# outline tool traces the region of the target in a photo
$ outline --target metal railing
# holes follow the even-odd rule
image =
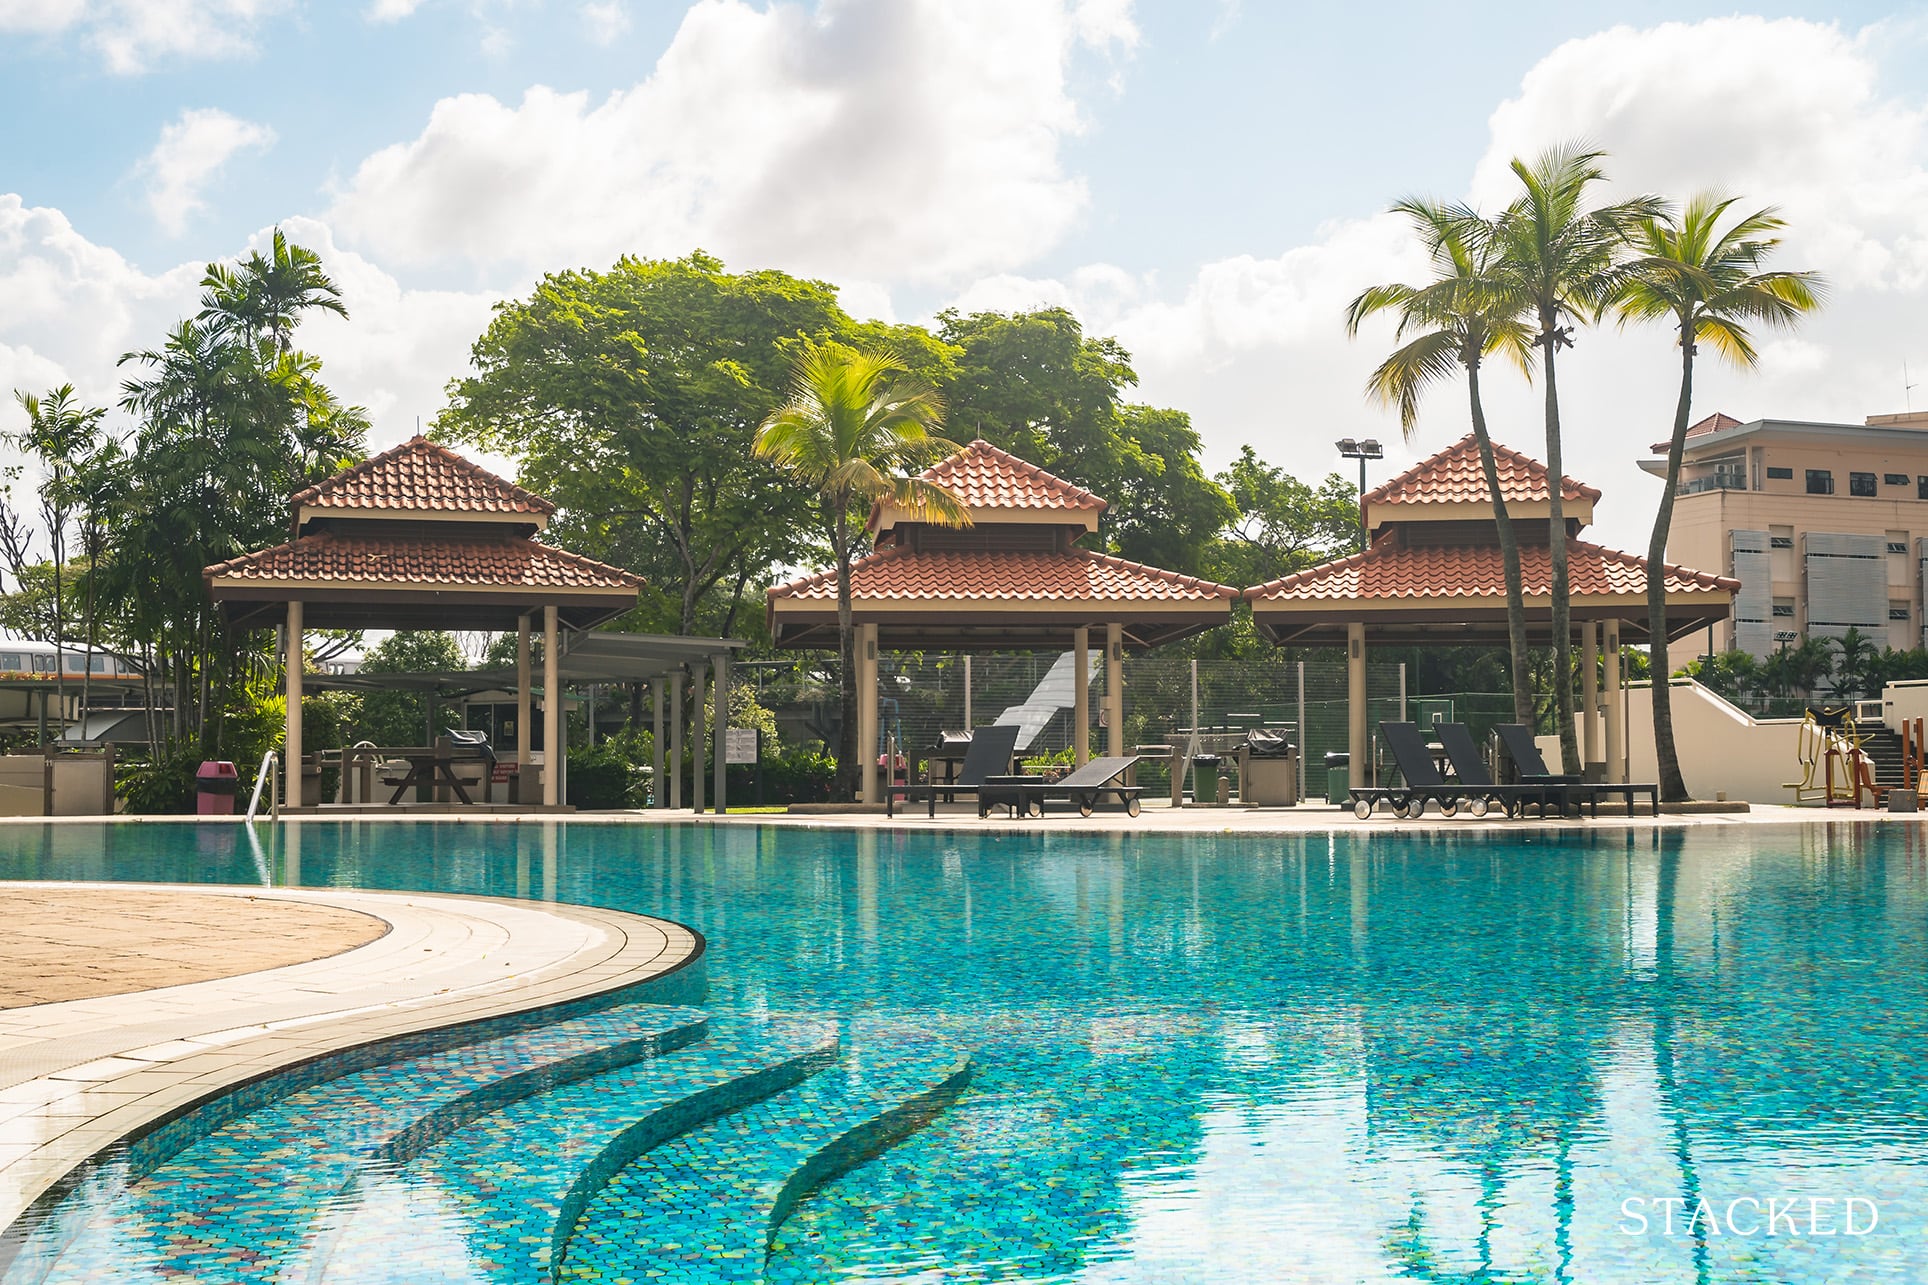
[[[269,791],[271,810],[271,819],[279,821],[280,795],[273,783],[273,769],[279,765],[278,751],[270,750],[264,754],[254,785],[250,802],[245,814],[245,821],[251,823],[255,820],[265,784]]]

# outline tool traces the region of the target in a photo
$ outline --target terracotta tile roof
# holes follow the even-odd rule
[[[502,587],[571,590],[638,589],[645,583],[641,576],[525,538],[377,538],[321,532],[205,568],[204,577],[270,582],[333,580],[372,588],[417,585],[425,587]]]
[[[292,496],[291,506],[347,510],[394,510],[553,515],[555,504],[504,479],[418,434],[404,443],[337,474]]]
[[[1719,411],[1688,427],[1686,435],[1689,442],[1696,438],[1742,426],[1740,421]],[[1664,455],[1670,450],[1671,441],[1663,441],[1652,445],[1651,450],[1657,454]]]
[[[1497,546],[1424,546],[1411,548],[1382,543],[1369,550],[1245,590],[1246,598],[1256,603],[1403,598],[1505,598],[1505,583],[1501,553]],[[1572,598],[1597,595],[1640,595],[1645,593],[1645,559],[1582,541],[1568,541],[1570,589]],[[1740,581],[1667,564],[1668,593],[1737,591]],[[1551,555],[1544,545],[1521,548],[1523,586],[1528,597],[1550,595]]]
[[[1489,495],[1475,437],[1471,434],[1368,492],[1364,498],[1368,505],[1431,502],[1487,502]],[[1548,500],[1547,469],[1541,462],[1496,442],[1493,447],[1503,494],[1508,504]],[[1601,494],[1597,489],[1566,477],[1562,494],[1564,500],[1598,500]]]
[[[853,569],[852,596],[865,600],[992,602],[1008,601],[1229,602],[1238,599],[1238,589],[1086,550],[1003,552],[924,551],[892,547],[861,560]],[[827,571],[768,589],[769,598],[835,603],[835,572]]]
[[[921,476],[952,491],[970,508],[1050,509],[1103,511],[1108,504],[1093,493],[1057,477],[978,438],[956,454],[927,469]]]

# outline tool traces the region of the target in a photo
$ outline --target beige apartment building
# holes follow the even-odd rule
[[[1667,552],[1669,562],[1723,571],[1741,581],[1732,618],[1715,627],[1715,647],[1744,649],[1758,656],[1809,637],[1840,637],[1853,627],[1880,645],[1909,649],[1924,644],[1924,582],[1928,580],[1928,412],[1870,416],[1863,425],[1764,419],[1745,423],[1717,413],[1690,429]],[[1664,458],[1640,461],[1644,470],[1664,477]]]

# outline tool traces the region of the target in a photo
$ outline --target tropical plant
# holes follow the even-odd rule
[[[1623,263],[1625,241],[1639,221],[1661,217],[1667,208],[1659,198],[1645,195],[1589,209],[1587,202],[1594,185],[1604,181],[1601,152],[1563,143],[1543,153],[1530,164],[1516,157],[1510,166],[1523,191],[1495,222],[1503,271],[1540,352],[1548,477],[1551,626],[1558,675],[1573,671],[1567,539],[1563,501],[1564,479],[1556,353],[1573,345],[1574,326],[1597,320],[1618,296],[1628,275]],[[1572,689],[1562,682],[1555,690],[1557,723],[1564,763],[1580,763]]]
[[[755,440],[755,453],[784,467],[815,490],[835,567],[841,675],[841,718],[838,759],[841,790],[854,797],[862,755],[871,751],[857,744],[857,675],[852,618],[851,573],[871,505],[886,500],[937,526],[966,526],[970,520],[958,497],[914,473],[959,449],[938,435],[945,408],[936,391],[912,377],[902,358],[888,349],[857,350],[836,343],[811,346],[798,361],[789,399],[762,422]]]
[[[1850,627],[1843,635],[1833,640],[1839,651],[1833,666],[1833,692],[1841,700],[1865,699],[1878,689],[1881,654],[1878,645],[1856,628]]]
[[[1819,307],[1826,288],[1816,273],[1760,270],[1777,245],[1784,221],[1769,207],[1722,224],[1735,199],[1704,193],[1691,198],[1682,212],[1639,220],[1630,231],[1634,257],[1614,308],[1621,322],[1662,322],[1674,326],[1681,362],[1680,385],[1667,454],[1665,481],[1649,543],[1646,582],[1651,648],[1657,667],[1667,667],[1666,551],[1691,412],[1695,360],[1701,343],[1709,344],[1716,355],[1744,368],[1759,361],[1750,326],[1790,327]],[[1680,801],[1688,797],[1674,739],[1669,691],[1664,683],[1654,687],[1652,712],[1659,783],[1663,801]]]
[[[1350,303],[1347,313],[1348,335],[1355,335],[1364,319],[1388,309],[1398,313],[1397,338],[1404,342],[1373,371],[1367,391],[1379,401],[1397,408],[1403,433],[1410,442],[1417,429],[1421,396],[1426,388],[1463,370],[1467,383],[1472,427],[1493,508],[1505,580],[1512,693],[1516,721],[1531,722],[1533,706],[1519,545],[1502,490],[1482,398],[1479,372],[1487,356],[1500,355],[1530,375],[1532,367],[1531,333],[1521,318],[1522,302],[1514,281],[1504,270],[1495,226],[1470,209],[1407,198],[1392,208],[1407,216],[1428,252],[1434,277],[1423,285],[1388,284],[1368,289]]]
[[[271,253],[266,257],[257,249],[236,267],[211,263],[204,279],[203,310],[198,318],[225,337],[238,335],[251,343],[265,345],[272,353],[285,355],[292,350],[292,334],[303,313],[320,310],[348,319],[337,285],[327,276],[320,257],[310,249],[288,241],[280,227],[273,229]]]

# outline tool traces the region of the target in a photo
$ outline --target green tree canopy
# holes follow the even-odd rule
[[[443,631],[397,631],[365,653],[359,671],[370,674],[423,673],[464,670],[469,666],[454,635]],[[421,693],[376,690],[363,693],[360,718],[353,735],[386,746],[407,746],[428,743],[427,700]],[[461,725],[460,711],[448,704],[437,709],[436,732]]]
[[[1262,462],[1248,444],[1229,468],[1216,477],[1236,508],[1236,519],[1226,527],[1214,553],[1211,574],[1221,582],[1241,586],[1257,585],[1347,552],[1357,537],[1359,516],[1357,487],[1334,472],[1316,488],[1279,468]]]
[[[960,440],[977,436],[1099,494],[1110,502],[1100,533],[1107,551],[1188,573],[1204,573],[1214,536],[1236,516],[1230,500],[1199,464],[1200,438],[1183,412],[1126,403],[1122,394],[1138,381],[1128,354],[1115,339],[1087,337],[1075,316],[1060,307],[1022,313],[946,311],[939,316],[938,337],[956,348],[955,375],[948,389],[950,435]]]

